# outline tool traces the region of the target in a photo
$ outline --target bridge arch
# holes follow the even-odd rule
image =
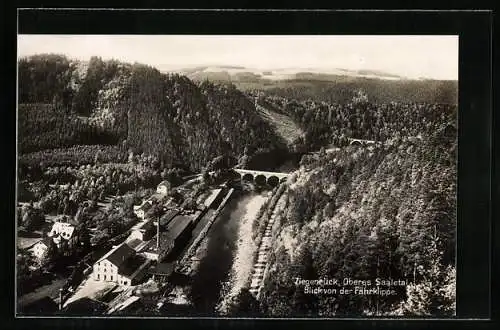
[[[258,174],[255,178],[255,183],[258,185],[262,186],[266,184],[267,183],[266,176],[262,174]]]
[[[241,175],[242,182],[243,181],[253,182],[255,178],[254,177],[252,174],[248,173]]]
[[[267,178],[267,182],[270,186],[275,187],[279,185],[280,181],[278,177],[273,175]]]
[[[363,144],[363,143],[357,140],[354,140],[350,142],[350,145],[353,146],[362,146]]]

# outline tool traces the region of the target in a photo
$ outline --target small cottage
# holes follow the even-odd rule
[[[48,234],[48,237],[52,238],[55,244],[57,245],[58,249],[60,249],[63,241],[67,242],[67,245],[69,249],[73,248],[78,242],[78,236],[75,231],[75,227],[72,224],[63,222],[55,222],[51,230]]]
[[[51,238],[47,237],[44,238],[44,239],[38,242],[33,246],[32,251],[33,254],[36,258],[41,259],[43,258],[46,252],[49,248],[51,244],[54,244]]]

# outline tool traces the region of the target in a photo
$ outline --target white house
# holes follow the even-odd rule
[[[125,243],[122,243],[111,250],[94,264],[93,269],[92,278],[97,281],[113,282],[120,285],[128,286],[135,285],[146,273],[147,268],[146,268],[150,261],[140,255],[136,254],[135,250]]]
[[[162,181],[157,187],[157,193],[160,193],[166,195],[169,191],[171,187],[171,186],[170,182],[166,181]]]
[[[52,238],[57,247],[60,248],[63,240],[67,241],[69,249],[76,245],[78,238],[75,231],[75,227],[69,223],[61,222],[55,222],[51,230],[48,234],[48,237]]]
[[[151,208],[152,204],[153,204],[151,200],[145,200],[141,205],[133,207],[133,210],[137,217],[141,219],[144,219],[147,211]]]
[[[51,238],[50,238],[47,237],[42,240],[36,243],[32,248],[32,252],[35,257],[39,259],[42,259],[44,256],[50,245],[51,244],[53,244]]]

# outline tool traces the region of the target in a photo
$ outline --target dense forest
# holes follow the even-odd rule
[[[48,149],[69,147],[79,145],[112,145],[135,152],[156,155],[164,167],[180,167],[197,172],[215,157],[225,154],[238,158],[261,149],[276,150],[285,148],[284,144],[269,126],[256,113],[254,104],[242,93],[231,85],[214,84],[207,81],[196,84],[183,76],[175,74],[163,74],[154,68],[139,64],[130,65],[113,60],[105,61],[93,56],[88,63],[70,60],[62,55],[34,55],[19,60],[19,150],[21,154]]]
[[[253,83],[236,83],[241,90],[250,92],[263,90],[268,94],[301,101],[305,101],[312,98],[318,102],[337,103],[345,104],[350,102],[352,97],[352,92],[356,90],[363,90],[370,95],[373,102],[378,103],[403,102],[430,103],[456,104],[458,99],[458,85],[457,81],[424,80],[391,80],[345,77],[338,77],[336,80],[298,79],[279,81],[266,84],[261,83],[257,84]]]
[[[299,101],[274,95],[268,95],[262,92],[249,94],[255,99],[258,104],[274,111],[288,115],[305,131],[304,144],[310,149],[318,149],[322,146],[331,144],[337,146],[341,144],[340,140],[347,137],[361,139],[378,141],[382,142],[395,137],[403,137],[420,138],[430,136],[444,124],[447,128],[448,133],[453,137],[456,133],[456,114],[457,108],[456,104],[441,104],[397,102],[384,103],[380,104],[374,102],[361,89],[356,93],[351,93],[351,100],[346,104],[320,102],[310,99]]]

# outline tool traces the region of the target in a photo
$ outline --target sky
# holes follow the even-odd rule
[[[256,69],[310,68],[319,69],[378,70],[411,78],[425,78],[458,80],[458,36],[333,36],[321,35],[279,36],[177,35],[18,35],[18,57],[42,53],[52,53],[63,54],[73,59],[88,60],[92,56],[100,56],[104,59],[116,59],[131,63],[137,62],[154,66],[161,70],[175,69],[209,65],[228,65],[241,66]]]

